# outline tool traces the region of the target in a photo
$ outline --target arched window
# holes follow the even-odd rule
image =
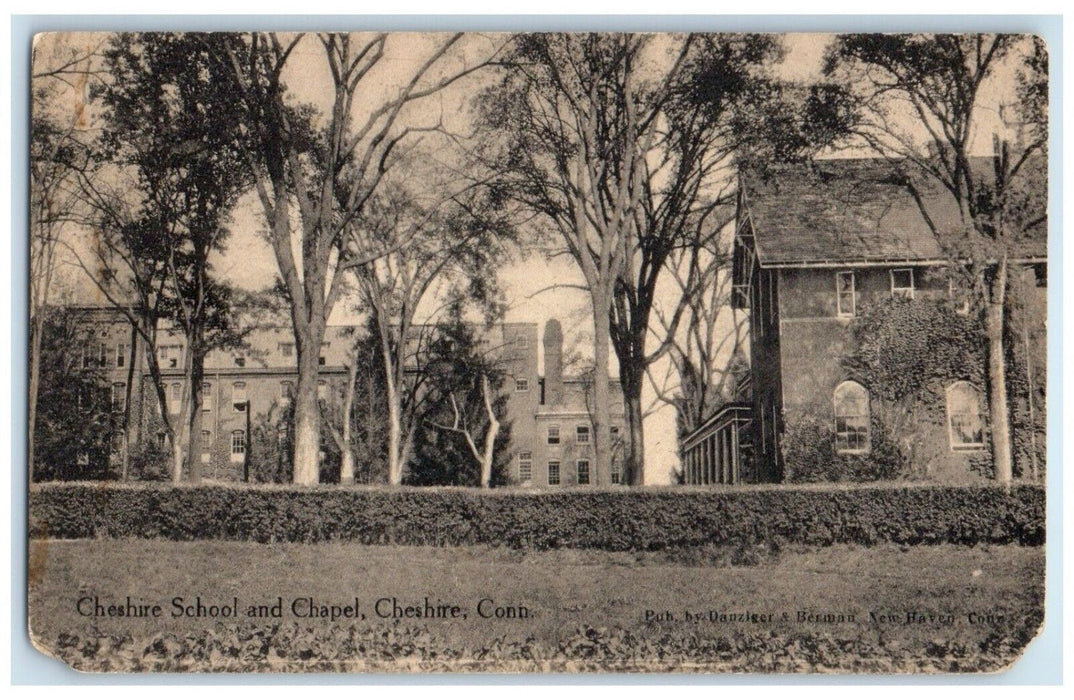
[[[244,431],[236,430],[231,432],[231,462],[241,462],[244,460],[246,451],[246,436]]]
[[[858,453],[867,452],[869,448],[869,398],[867,390],[855,381],[845,381],[836,388],[833,397],[834,405],[836,448],[838,452]]]
[[[958,381],[948,387],[946,393],[950,445],[953,450],[970,450],[983,448],[984,443],[984,425],[980,392],[970,382]]]

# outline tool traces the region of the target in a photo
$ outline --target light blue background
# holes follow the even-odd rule
[[[17,685],[268,684],[553,684],[787,684],[947,684],[970,685],[1059,684],[1062,680],[1062,464],[1062,332],[1063,276],[1058,265],[1063,259],[1062,222],[1062,18],[1058,16],[749,16],[370,16],[50,16],[12,16],[12,174],[12,271],[10,295],[12,306],[12,482],[11,486],[12,580],[12,682]],[[329,675],[181,674],[83,675],[37,652],[28,640],[26,598],[26,457],[28,310],[28,157],[30,52],[33,34],[45,31],[328,30],[484,31],[756,31],[781,32],[890,32],[895,31],[1036,33],[1045,39],[1050,49],[1050,81],[1049,258],[1049,345],[1048,440],[1046,614],[1044,629],[1013,668],[1006,673],[975,676],[832,676],[564,675]]]

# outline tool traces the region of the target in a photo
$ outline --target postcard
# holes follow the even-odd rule
[[[1047,444],[1048,46],[1026,34],[522,33],[328,33],[41,33],[33,45],[30,143],[28,635],[39,652],[86,672],[609,672],[974,674],[1007,670],[1044,624]]]

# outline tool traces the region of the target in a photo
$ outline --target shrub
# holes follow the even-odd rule
[[[1038,545],[1044,541],[1044,490],[1036,485],[1016,485],[1009,493],[997,486],[882,486],[847,488],[746,488],[734,491],[640,490],[483,493],[464,489],[369,489],[118,486],[80,483],[36,485],[30,489],[30,537],[42,538],[138,537],[177,540],[238,540],[262,542],[308,542],[346,540],[369,544],[434,545],[489,545],[525,549],[661,550],[699,546],[803,545],[824,546],[839,543],[955,544],[1006,543]]]
[[[890,432],[879,417],[874,414],[870,420],[870,448],[868,454],[839,454],[835,448],[835,435],[829,424],[813,418],[804,418],[788,425],[781,445],[785,467],[785,478],[788,483],[849,482],[867,482],[909,477],[908,461],[891,438]]]

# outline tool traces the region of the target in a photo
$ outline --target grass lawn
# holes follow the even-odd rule
[[[695,551],[632,554],[589,551],[520,552],[506,549],[373,546],[338,543],[309,545],[139,540],[83,540],[75,541],[30,541],[30,626],[39,644],[54,649],[62,634],[86,638],[128,634],[139,640],[170,631],[179,638],[225,627],[293,625],[324,635],[344,626],[370,631],[415,627],[443,649],[484,650],[507,642],[561,650],[582,628],[612,629],[640,645],[713,639],[822,637],[881,655],[893,649],[908,659],[959,655],[950,645],[972,650],[1017,647],[1033,636],[1043,615],[1044,549],[1014,546],[830,547],[819,549],[790,549],[749,559],[750,565],[732,565],[721,552]],[[175,597],[192,606],[199,595],[204,606],[238,604],[238,618],[173,616]],[[161,605],[160,616],[136,618],[94,615],[95,604],[125,606],[128,595],[134,604]],[[290,605],[299,598],[298,612],[305,615],[311,597],[316,605],[357,605],[356,617],[331,620],[296,616]],[[392,619],[394,608],[423,607],[427,597],[431,605],[458,605],[457,617]],[[282,597],[281,618],[251,620],[246,614],[252,604],[268,610]],[[737,660],[733,648],[723,665],[701,666],[722,670],[773,670]],[[836,659],[824,668],[857,669],[852,660],[859,653],[847,647],[846,659]],[[778,670],[818,670],[815,660],[804,666],[774,667]],[[497,619],[495,609],[513,610],[517,617]],[[959,670],[938,660],[928,670]],[[570,668],[569,664],[533,667],[546,670]],[[915,670],[911,662],[893,670]],[[1004,659],[998,651],[993,666]]]

